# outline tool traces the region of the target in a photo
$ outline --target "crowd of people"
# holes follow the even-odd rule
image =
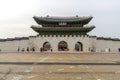
[[[35,52],[35,50],[36,52],[35,47],[29,48],[28,46],[25,50],[25,48],[21,48],[19,46],[17,51],[20,52]],[[51,51],[52,53],[53,49],[51,48],[49,49],[41,47],[40,50],[40,52],[49,51]]]
[[[21,50],[19,46],[18,48],[18,52],[31,52],[29,51],[35,52],[35,47],[31,48],[31,50],[28,46],[25,50],[25,48],[21,48]]]

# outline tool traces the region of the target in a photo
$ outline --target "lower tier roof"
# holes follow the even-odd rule
[[[95,26],[85,27],[43,27],[35,26],[31,26],[31,28],[35,31],[40,34],[44,34],[42,35],[47,34],[71,34],[69,35],[74,34],[86,34],[91,31],[91,30],[95,28]]]

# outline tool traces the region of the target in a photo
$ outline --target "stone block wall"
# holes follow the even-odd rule
[[[44,46],[42,45],[46,42],[49,42],[51,45],[52,50],[53,48],[53,52],[58,52],[58,45],[60,41],[65,41],[68,45],[68,50],[69,48],[68,52],[78,52],[76,51],[75,50],[75,44],[76,42],[80,42],[83,46],[83,52],[92,52],[90,51],[97,52],[119,52],[120,46],[120,40],[115,40],[111,39],[107,40],[103,38],[104,39],[99,39],[95,36],[92,37],[87,35],[76,35],[78,36],[74,35],[40,35],[36,36],[32,36],[27,39],[14,40],[10,41],[12,40],[8,41],[10,40],[2,41],[0,41],[0,52],[18,52],[18,48],[20,53],[21,51],[22,53],[23,48],[25,52],[26,51],[28,47],[31,52],[33,48],[34,48],[36,52],[40,52],[40,48]]]

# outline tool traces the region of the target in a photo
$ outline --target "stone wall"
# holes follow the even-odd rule
[[[17,52],[19,47],[20,51],[23,49],[25,50],[29,44],[29,40],[15,40],[13,41],[4,41],[0,42],[0,48],[1,52]]]
[[[53,50],[53,51],[57,52],[58,50],[58,44],[60,41],[64,41],[67,42],[69,50],[70,51],[76,51],[74,50],[75,48],[75,43],[77,42],[81,42],[83,45],[83,51],[88,52],[89,47],[90,45],[89,41],[89,37],[87,35],[83,36],[78,36],[80,35],[76,36],[72,36],[72,35],[67,36],[61,35],[63,36],[57,35],[58,36],[54,35],[52,36],[51,34],[50,36],[46,35],[47,36],[41,35],[43,36],[39,36],[35,38],[30,38],[30,43],[33,43],[33,46],[37,48],[36,49],[38,52],[42,46],[43,48],[43,44],[46,42],[49,42],[50,43]]]
[[[89,37],[91,44],[92,47],[90,48],[92,48],[94,52],[115,52],[115,53],[119,52],[120,44],[120,40],[119,39],[115,39],[109,38],[110,39],[106,38],[101,38],[101,39],[95,36],[90,36],[92,37]]]
[[[44,46],[42,45],[46,42],[49,42],[51,45],[52,50],[53,48],[53,52],[58,52],[58,44],[60,41],[64,41],[67,42],[69,51],[67,52],[76,52],[75,49],[75,43],[78,42],[82,43],[83,47],[83,52],[91,52],[89,51],[98,52],[119,52],[120,44],[120,40],[114,40],[110,39],[110,40],[103,39],[99,39],[95,36],[81,35],[82,36],[78,35],[79,36],[73,35],[75,36],[71,35],[65,35],[67,36],[61,35],[41,35],[37,36],[32,36],[27,39],[14,40],[10,41],[9,40],[7,41],[8,40],[4,41],[0,41],[0,48],[1,52],[18,52],[18,48],[19,48],[19,52],[22,52],[23,48],[25,52],[26,51],[28,47],[30,51],[32,48],[36,48],[35,49],[36,52],[40,52],[40,48]]]

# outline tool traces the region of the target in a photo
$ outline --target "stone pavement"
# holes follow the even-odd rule
[[[71,53],[63,53],[65,54],[59,53],[38,53],[0,53],[0,80],[120,80],[120,65],[111,65],[113,64],[120,63],[120,54],[116,53],[75,53],[77,54]],[[38,63],[58,63],[58,64],[40,64]],[[110,63],[107,65],[102,65],[99,63]],[[18,63],[31,63],[32,64],[21,64]],[[66,64],[59,64],[59,63],[68,63],[70,64],[68,65]],[[70,63],[79,63],[78,65],[71,64]],[[97,63],[95,64],[90,64],[88,63]],[[15,63],[17,63],[19,64],[14,64]],[[80,64],[81,63],[83,63],[85,64]],[[5,64],[8,63],[10,64]],[[98,64],[100,65],[95,65]],[[12,64],[10,63],[14,63]]]

